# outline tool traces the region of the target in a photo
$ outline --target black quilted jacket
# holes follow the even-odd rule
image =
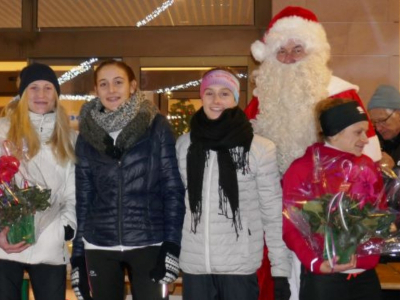
[[[167,120],[162,116],[158,114],[142,137],[132,145],[125,145],[125,150],[117,149],[113,144],[112,138],[104,132],[87,132],[81,131],[76,144],[76,152],[78,161],[76,167],[76,208],[78,224],[77,235],[73,243],[73,257],[80,256],[84,254],[82,237],[90,243],[101,246],[140,246],[169,241],[180,245],[183,220],[185,211],[184,206],[184,189],[178,169],[175,150],[175,140]],[[97,145],[90,144],[87,140],[93,140],[94,136],[97,140]],[[124,131],[130,129],[125,127],[119,135],[123,135]]]

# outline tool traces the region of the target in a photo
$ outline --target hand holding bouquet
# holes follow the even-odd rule
[[[300,213],[305,222],[310,228],[310,232],[315,240],[311,243],[316,243],[318,248],[323,251],[323,258],[333,262],[337,258],[337,263],[346,263],[350,261],[351,255],[356,254],[364,255],[379,254],[385,238],[389,236],[389,231],[391,223],[395,220],[396,215],[393,211],[378,209],[370,203],[361,206],[359,202],[343,192],[335,194],[326,194],[311,201],[306,202],[299,211],[293,213]]]
[[[50,205],[49,201],[51,191],[38,185],[33,184],[28,180],[26,175],[27,171],[23,169],[18,159],[11,155],[11,147],[7,141],[3,141],[2,155],[0,157],[0,228],[9,227],[10,229],[7,236],[9,244],[15,244],[21,241],[31,244],[35,242],[34,216],[37,211],[45,211]],[[19,185],[16,179],[17,175],[21,180]]]

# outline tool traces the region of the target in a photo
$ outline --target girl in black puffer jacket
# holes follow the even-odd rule
[[[184,212],[184,190],[178,170],[175,151],[175,141],[167,120],[159,114],[155,106],[137,89],[133,72],[125,63],[112,60],[103,62],[95,71],[95,89],[98,97],[82,107],[80,118],[80,132],[76,148],[77,160],[76,175],[78,232],[74,243],[72,263],[73,269],[72,282],[78,298],[90,299],[86,278],[85,257],[93,299],[123,299],[125,268],[128,272],[132,291],[135,295],[134,299],[162,299],[161,286],[157,283],[166,284],[175,280],[179,271],[178,261]]]

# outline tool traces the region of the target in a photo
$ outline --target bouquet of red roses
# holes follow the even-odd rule
[[[20,162],[16,157],[11,155],[11,149],[12,147],[8,141],[4,141],[0,157],[0,230],[7,226],[10,228],[7,238],[9,243],[13,244],[24,241],[32,245],[35,241],[35,221],[34,216],[37,211],[44,211],[50,206],[49,199],[51,194],[51,190],[30,182],[27,178],[26,173]],[[18,184],[16,177],[18,173],[22,181]]]
[[[385,240],[391,234],[390,229],[396,218],[397,212],[385,206],[385,193],[383,187],[378,189],[380,178],[379,172],[372,169],[373,164],[363,164],[363,158],[353,161],[339,157],[320,158],[319,153],[314,153],[314,169],[312,182],[303,185],[294,198],[286,202],[284,214],[299,230],[315,253],[319,253],[322,258],[330,261],[331,265],[349,262],[352,255],[364,255],[381,254]]]

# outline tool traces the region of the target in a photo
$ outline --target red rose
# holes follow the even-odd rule
[[[0,157],[0,179],[1,181],[10,182],[16,173],[18,172],[20,164],[19,160],[13,156],[6,156],[4,155]]]

